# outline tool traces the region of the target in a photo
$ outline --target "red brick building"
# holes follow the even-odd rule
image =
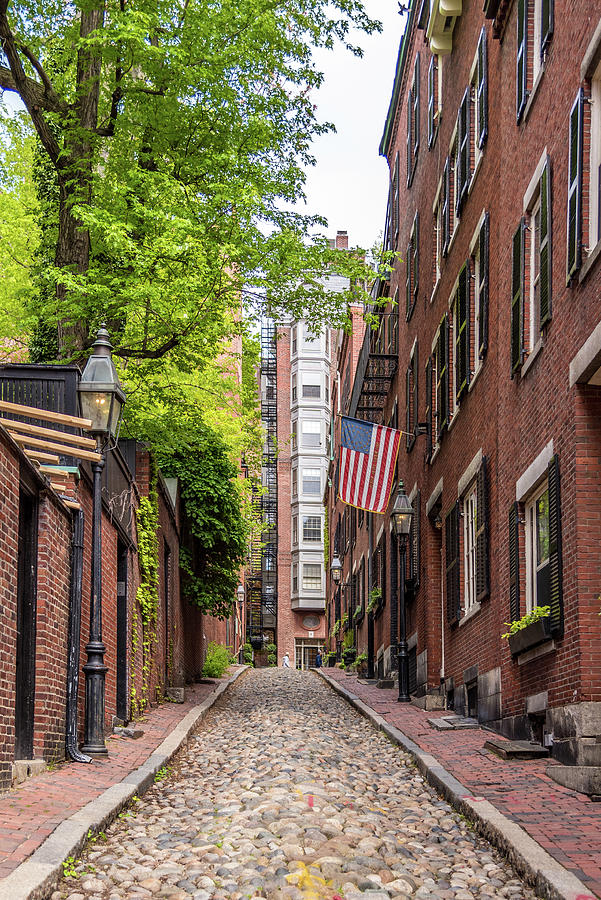
[[[366,335],[358,360],[353,388],[342,412],[404,429],[398,468],[415,511],[408,552],[407,611],[412,693],[418,696],[436,694],[459,713],[469,713],[508,736],[542,741],[558,760],[581,767],[579,787],[591,786],[587,768],[601,766],[601,533],[601,375],[601,225],[601,10],[591,3],[532,0],[453,5],[452,14],[437,1],[412,4],[400,48],[391,101],[380,149],[389,162],[391,181],[385,241],[399,255],[390,279],[375,288],[378,294],[395,302],[380,317],[379,331]],[[344,576],[355,605],[365,609],[372,587],[382,589],[372,613],[358,617],[357,647],[366,649],[373,636],[372,659],[380,676],[393,669],[390,648],[397,640],[391,609],[390,571],[397,554],[388,516],[356,516],[341,508]],[[509,640],[502,638],[507,626],[541,606],[550,612]],[[559,777],[574,785],[575,769],[558,770]],[[331,548],[337,522],[331,499]]]

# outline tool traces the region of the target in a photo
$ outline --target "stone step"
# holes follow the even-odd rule
[[[601,767],[595,766],[585,766],[553,765],[546,768],[546,774],[556,782],[572,790],[597,798],[601,793]]]
[[[428,722],[434,729],[442,731],[445,730],[458,730],[479,728],[481,724],[474,718],[455,715],[450,715],[441,717],[429,718]]]
[[[491,737],[485,743],[483,747],[503,759],[520,759],[522,760],[544,758],[549,756],[549,749],[543,746],[539,743],[522,740],[508,741],[501,738]]]

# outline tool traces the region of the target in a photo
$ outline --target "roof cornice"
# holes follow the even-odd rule
[[[385,122],[384,129],[378,150],[381,156],[387,157],[393,132],[396,115],[406,68],[407,52],[414,25],[415,11],[420,4],[420,0],[410,0],[410,8],[404,33],[401,37],[397,59],[392,93]]]

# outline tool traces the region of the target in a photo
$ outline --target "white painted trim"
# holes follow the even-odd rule
[[[459,499],[462,496],[475,477],[482,464],[483,452],[481,447],[475,455],[459,479],[457,487],[457,495]]]
[[[542,480],[547,474],[547,469],[554,452],[553,440],[551,439],[516,482],[516,501],[521,502],[525,500],[530,493]]]
[[[601,364],[601,321],[600,321],[571,361],[569,365],[569,383],[570,389],[576,383],[582,381],[587,382]]]
[[[426,515],[430,516],[430,513],[434,507],[438,500],[442,494],[443,488],[443,478],[442,476],[434,489],[431,494],[426,504]]]
[[[596,69],[601,57],[601,19],[596,27],[592,38],[583,57],[581,65],[580,80],[583,81],[591,77]]]
[[[532,208],[535,198],[539,191],[540,187],[540,181],[544,167],[547,161],[548,155],[547,147],[545,147],[533,174],[523,199],[523,213],[527,214]]]

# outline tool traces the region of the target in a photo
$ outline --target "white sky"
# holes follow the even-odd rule
[[[318,164],[307,172],[307,213],[324,215],[328,222],[327,237],[334,237],[337,230],[348,230],[350,246],[371,247],[383,230],[386,211],[389,178],[387,164],[378,151],[392,90],[397,54],[406,18],[399,15],[397,0],[364,0],[368,15],[383,22],[383,31],[370,37],[361,35],[357,41],[364,50],[363,58],[356,58],[342,47],[318,54],[317,61],[325,76],[324,85],[316,95],[317,115],[320,120],[334,122],[337,132],[317,139],[312,146]]]

